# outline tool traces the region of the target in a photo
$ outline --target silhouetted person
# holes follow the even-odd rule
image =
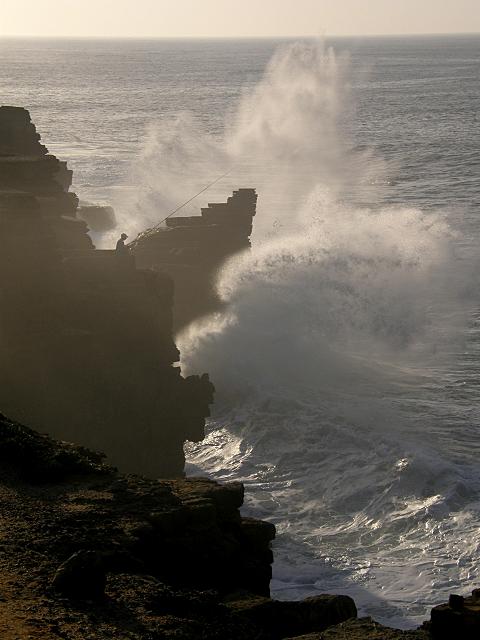
[[[117,254],[122,255],[127,255],[129,254],[129,250],[127,246],[125,244],[125,240],[129,237],[124,233],[122,233],[120,239],[117,241],[116,246],[116,250]]]

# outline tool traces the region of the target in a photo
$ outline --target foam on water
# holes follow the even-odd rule
[[[404,207],[365,207],[357,196],[368,188],[370,202],[376,184],[384,184],[382,163],[355,154],[341,137],[339,127],[347,94],[348,64],[314,44],[286,48],[274,58],[263,81],[243,102],[226,147],[237,161],[275,167],[262,175],[260,194],[266,193],[252,252],[235,257],[223,269],[217,287],[227,306],[226,312],[197,323],[179,338],[186,370],[208,369],[217,386],[217,405],[206,442],[188,448],[189,468],[223,479],[242,479],[247,485],[247,511],[276,522],[279,532],[275,547],[273,592],[280,597],[297,597],[324,591],[350,593],[364,611],[392,624],[411,626],[427,616],[428,607],[448,597],[448,592],[474,587],[478,557],[478,495],[480,476],[475,461],[478,446],[463,403],[454,404],[446,381],[467,324],[467,266],[455,256],[455,237],[445,216]],[[281,183],[283,198],[302,203],[280,222],[269,197]],[[468,444],[459,455],[450,444],[451,439]]]

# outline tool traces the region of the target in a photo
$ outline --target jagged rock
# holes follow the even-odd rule
[[[265,547],[265,545],[275,537],[275,527],[272,523],[258,520],[251,518],[242,518],[242,532],[249,542],[254,548]]]
[[[321,633],[315,633],[291,637],[285,640],[429,640],[428,634],[423,631],[405,631],[386,627],[374,621],[373,619],[366,617],[367,618],[352,619],[329,628]]]
[[[250,597],[228,602],[228,607],[237,614],[249,620],[275,640],[307,633],[323,631],[328,627],[357,616],[357,611],[354,601],[348,596],[324,594],[296,602],[287,602],[258,597]]]
[[[106,575],[102,560],[98,553],[91,551],[82,550],[75,553],[59,566],[52,581],[53,588],[59,593],[67,597],[89,600],[97,600],[103,597],[105,593],[106,581]]]
[[[9,156],[17,154],[27,156],[42,156],[48,154],[48,149],[39,143],[40,137],[30,119],[29,112],[20,107],[6,106],[0,106],[0,156]]]
[[[463,640],[472,640],[480,638],[480,588],[473,591],[471,596],[464,598],[458,595],[451,595],[447,604],[443,604],[433,608],[431,612],[431,621],[428,627],[434,640],[445,640],[453,638],[460,638]]]
[[[178,587],[187,586],[200,590],[213,589],[222,594],[242,589],[259,594],[268,594],[272,559],[269,545],[276,531],[258,523],[265,532],[253,546],[244,532],[239,510],[243,502],[243,486],[239,483],[222,485],[207,479],[166,480],[156,481],[134,475],[122,476],[102,462],[102,456],[63,442],[58,442],[2,417],[0,421],[0,485],[3,478],[18,478],[18,482],[43,483],[42,494],[37,491],[38,515],[34,531],[25,530],[25,536],[34,535],[38,551],[52,549],[48,553],[62,562],[80,549],[95,551],[102,555],[104,566],[107,570],[126,571],[141,567],[167,584]],[[83,555],[62,568],[61,575],[72,575],[70,569],[80,566]],[[251,529],[255,522],[249,518],[247,526]],[[51,500],[57,506],[53,512],[49,504]],[[61,485],[67,481],[72,485]]]
[[[89,236],[86,223],[77,217],[78,197],[69,191],[73,173],[42,145],[26,109],[0,107],[0,222],[1,240],[0,263],[0,328],[3,338],[0,347],[0,407],[9,416],[57,437],[105,451],[112,463],[127,471],[166,477],[182,477],[184,467],[183,447],[186,440],[200,441],[204,436],[204,426],[213,398],[214,388],[207,375],[183,377],[175,364],[180,357],[173,339],[173,281],[166,273],[137,269],[133,256],[119,257],[115,251],[95,251]]]
[[[239,189],[232,194],[225,203],[211,203],[201,210],[201,216],[167,218],[165,227],[141,234],[133,244],[133,251],[139,266],[153,269],[168,273],[172,278],[175,285],[174,328],[177,333],[196,318],[222,309],[222,303],[216,292],[215,282],[220,268],[229,257],[250,247],[250,237],[252,230],[252,222],[256,212],[257,195],[254,189]]]

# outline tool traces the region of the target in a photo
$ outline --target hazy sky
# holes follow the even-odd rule
[[[266,36],[339,35],[480,32],[480,0],[0,0],[0,35],[176,37],[181,36],[207,37],[216,36]]]

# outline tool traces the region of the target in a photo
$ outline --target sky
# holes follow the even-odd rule
[[[326,35],[369,35],[451,33],[480,33],[480,0],[0,0],[0,36],[75,36],[136,37],[268,37]]]

